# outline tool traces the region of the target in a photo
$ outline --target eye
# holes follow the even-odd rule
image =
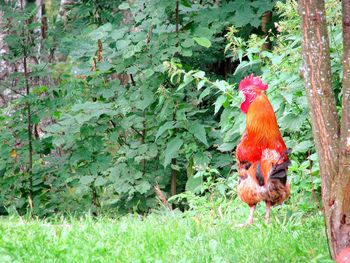
[[[246,91],[245,89],[245,94],[250,95],[252,95],[256,92],[252,89],[247,89]]]

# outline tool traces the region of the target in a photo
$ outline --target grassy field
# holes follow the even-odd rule
[[[37,220],[14,217],[5,217],[0,219],[0,262],[221,262],[329,262],[322,216],[318,214],[300,218],[292,217],[288,219],[274,216],[271,224],[267,225],[263,222],[260,214],[253,226],[241,229],[234,226],[241,221],[241,215],[226,215],[222,218],[214,218],[211,214],[193,215],[178,213],[162,213],[158,212],[143,218],[137,215],[127,216],[117,219],[100,218],[96,219],[89,217],[74,219]]]

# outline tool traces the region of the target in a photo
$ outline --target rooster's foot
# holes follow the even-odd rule
[[[239,228],[242,228],[250,226],[254,223],[252,222],[247,222],[240,224],[235,227]]]
[[[245,223],[241,224],[240,223],[237,227],[241,228],[244,227],[248,226],[253,224],[253,219],[254,213],[256,206],[254,205],[250,207],[250,213],[248,219]]]
[[[271,203],[267,201],[266,202],[266,209],[265,220],[266,224],[269,224],[270,222],[270,215]]]

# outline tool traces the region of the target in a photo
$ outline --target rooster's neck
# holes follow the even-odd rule
[[[255,99],[250,105],[247,113],[246,120],[246,128],[248,137],[253,138],[259,142],[263,141],[267,143],[271,142],[277,139],[281,136],[278,126],[275,114],[271,104],[265,94],[259,94]]]

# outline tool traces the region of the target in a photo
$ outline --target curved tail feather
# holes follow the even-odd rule
[[[261,164],[257,167],[261,170],[259,174],[263,176],[265,184],[272,180],[278,180],[285,185],[287,181],[287,175],[288,167],[291,163],[288,158],[288,154],[291,152],[289,148],[281,154],[277,151],[273,149],[264,149],[260,163]],[[259,181],[258,176],[259,172],[257,168],[257,180]]]
[[[277,179],[279,180],[285,185],[287,181],[287,169],[288,167],[291,163],[289,159],[280,164],[276,164],[273,168],[269,176],[269,179]]]

